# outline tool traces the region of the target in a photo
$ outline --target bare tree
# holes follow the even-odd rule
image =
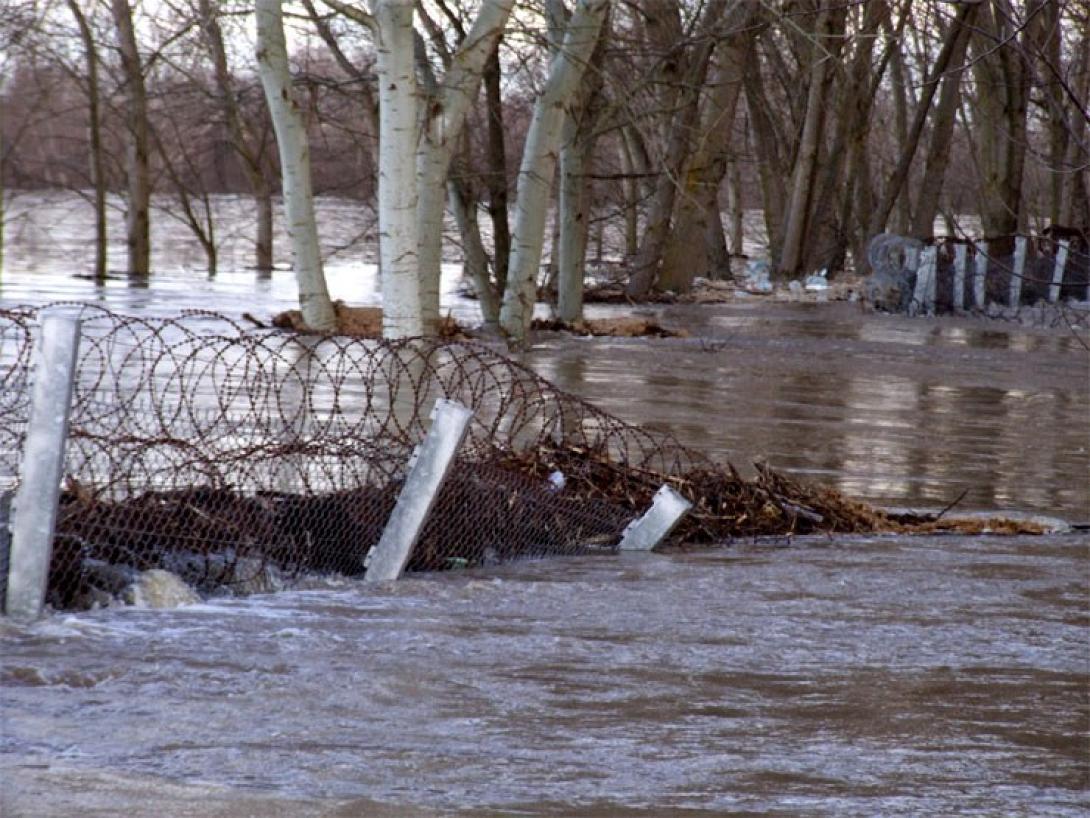
[[[580,0],[566,26],[563,41],[551,61],[548,80],[537,99],[523,152],[515,213],[515,225],[507,281],[500,317],[500,324],[512,339],[522,340],[528,331],[536,298],[537,277],[542,257],[547,209],[565,117],[565,107],[579,88],[584,70],[597,43],[598,35],[609,5],[608,0]]]
[[[151,137],[148,116],[148,106],[143,64],[138,45],[133,19],[133,11],[128,0],[111,0],[111,9],[116,29],[127,100],[127,128],[128,134],[127,165],[128,194],[127,198],[126,227],[128,254],[128,271],[131,275],[146,276],[150,273],[150,215],[151,181],[150,159]]]
[[[67,5],[77,24],[86,66],[86,82],[88,105],[89,164],[93,193],[93,204],[95,219],[95,255],[93,273],[96,280],[102,281],[106,278],[107,250],[107,227],[106,208],[107,186],[105,170],[100,108],[99,58],[98,50],[91,27],[77,0],[66,0]]]
[[[290,73],[283,26],[281,0],[256,0],[258,70],[275,129],[280,156],[283,193],[287,227],[292,242],[293,262],[303,320],[307,326],[320,331],[333,331],[336,327],[336,317],[325,280],[319,247],[311,181],[309,146],[303,117],[295,97]]]
[[[237,156],[253,195],[257,214],[257,232],[255,244],[255,267],[260,271],[270,271],[273,266],[273,181],[264,158],[261,140],[243,116],[236,96],[237,90],[229,66],[224,36],[219,17],[220,5],[212,0],[197,0],[204,43],[211,59],[216,90],[216,100],[228,133],[231,145]]]

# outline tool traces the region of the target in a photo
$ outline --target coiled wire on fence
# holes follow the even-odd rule
[[[115,597],[139,572],[155,568],[171,571],[203,593],[271,591],[306,573],[360,575],[396,501],[413,447],[424,437],[436,398],[455,399],[473,410],[472,426],[409,562],[409,570],[440,570],[550,554],[568,554],[615,547],[626,524],[645,508],[664,480],[697,504],[676,535],[690,541],[711,541],[741,535],[882,528],[888,517],[830,491],[809,488],[766,469],[751,481],[679,444],[671,435],[630,425],[564,392],[486,345],[428,338],[390,341],[249,329],[222,315],[190,312],[173,319],[122,316],[98,306],[79,305],[82,335],[49,585],[49,601],[56,607],[83,607]],[[0,309],[0,492],[17,484],[28,413],[37,309]]]

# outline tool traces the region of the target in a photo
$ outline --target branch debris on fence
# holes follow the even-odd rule
[[[843,532],[982,530],[990,523],[893,515],[759,465],[753,480],[680,444],[672,435],[630,425],[570,395],[484,344],[444,339],[377,340],[246,328],[222,316],[197,312],[170,319],[126,317],[95,306],[82,306],[83,333],[48,592],[48,601],[59,609],[84,607],[114,599],[139,571],[167,570],[203,593],[271,591],[304,574],[361,575],[396,501],[413,448],[426,434],[430,409],[440,397],[457,401],[474,411],[470,430],[409,561],[408,570],[445,570],[547,555],[615,551],[625,526],[647,508],[659,487],[667,483],[694,505],[672,536],[672,543],[718,543],[735,537]],[[0,310],[0,478],[16,481],[29,407],[30,353],[37,330],[36,310]]]

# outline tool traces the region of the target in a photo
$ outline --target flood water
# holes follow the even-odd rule
[[[4,816],[133,815],[163,816],[564,815],[1083,815],[1090,804],[1090,539],[1079,533],[1039,537],[809,538],[634,558],[600,557],[544,561],[409,579],[382,589],[329,580],[289,592],[166,611],[115,609],[50,617],[29,627],[0,623],[0,813]],[[726,306],[655,308],[663,323],[689,326],[693,338],[660,340],[538,338],[525,361],[544,376],[628,420],[673,430],[682,440],[741,467],[757,458],[883,504],[940,508],[967,491],[960,508],[1041,513],[1078,521],[1090,519],[1090,357],[1072,332],[976,319],[910,319],[864,313],[855,305],[768,304],[752,299]],[[88,268],[80,207],[66,199],[27,198],[6,250],[0,305],[70,299],[100,301],[118,310],[171,315],[184,306],[266,316],[293,303],[289,272],[259,278],[234,256],[213,281],[202,276],[181,231],[165,236],[150,287],[113,279],[103,289],[73,275]],[[377,303],[373,268],[339,254],[328,269],[334,295],[355,303]],[[355,230],[349,205],[325,203],[323,225],[334,244]],[[450,267],[444,304],[471,323],[476,306],[452,294],[457,269]]]

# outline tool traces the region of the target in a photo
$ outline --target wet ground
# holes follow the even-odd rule
[[[608,815],[1082,815],[1090,805],[1090,536],[1060,534],[1034,538],[841,538],[749,543],[697,553],[547,561],[413,579],[379,589],[330,582],[305,590],[166,611],[128,609],[53,616],[26,629],[0,622],[0,815],[15,816]],[[673,429],[683,440],[742,466],[756,456],[875,501],[902,506],[941,508],[967,490],[961,508],[1017,510],[1090,520],[1090,356],[1070,331],[972,319],[911,319],[863,313],[856,305],[766,304],[756,299],[718,307],[660,307],[655,314],[700,336],[675,341],[538,338],[525,359],[544,376],[629,420]],[[167,313],[186,306],[270,314],[292,303],[289,274],[224,273],[210,283],[182,265],[163,270],[147,288],[116,279],[101,290],[62,267],[65,234],[55,232],[46,252],[9,245],[0,304],[100,298],[115,309]],[[337,261],[329,269],[334,294],[356,303],[374,303],[373,268]],[[472,316],[476,305],[446,296],[455,315]]]

